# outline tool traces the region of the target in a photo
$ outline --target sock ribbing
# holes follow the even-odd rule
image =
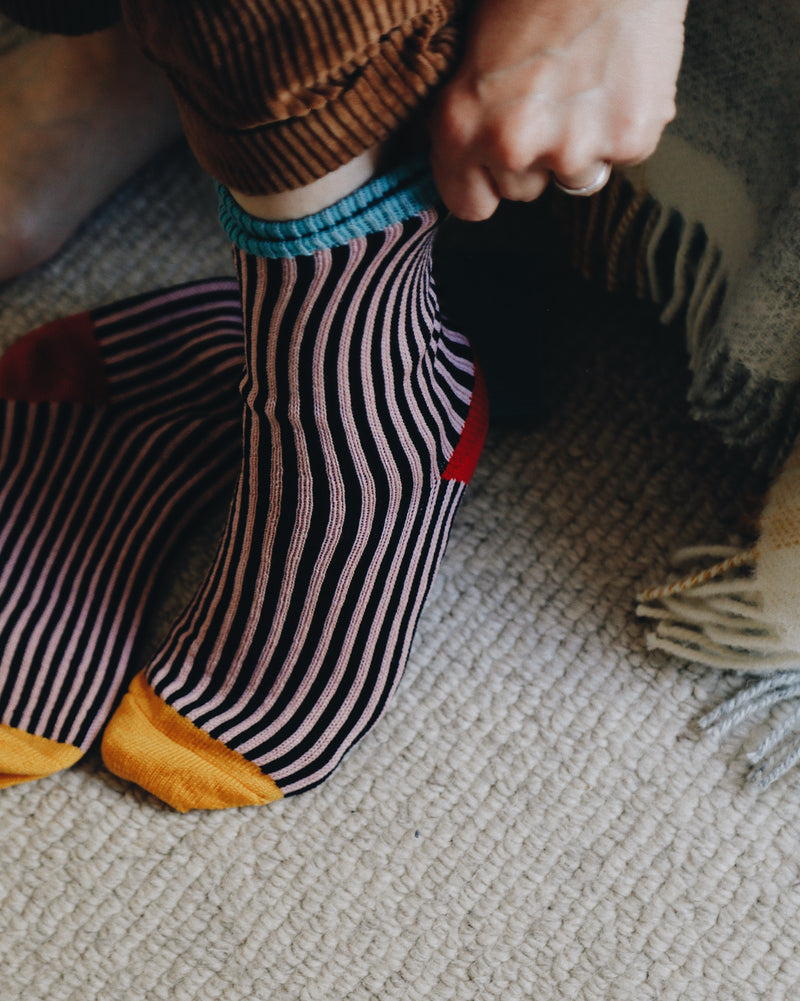
[[[243,384],[245,459],[221,547],[204,583],[106,731],[102,753],[110,769],[141,784],[179,809],[219,806],[217,780],[206,786],[208,749],[199,735],[209,737],[220,750],[216,776],[232,752],[262,770],[283,796],[298,793],[320,783],[382,714],[402,674],[421,609],[444,551],[451,523],[482,444],[487,419],[485,390],[464,337],[441,324],[430,272],[435,213],[431,212],[341,246],[294,259],[262,259],[238,252],[246,330],[246,376]],[[180,715],[204,750],[194,772],[195,791],[187,797],[187,770],[171,765],[177,755],[185,762],[187,741],[180,727],[170,728],[179,747],[164,752],[164,710],[153,711],[154,703]]]
[[[240,453],[235,386],[241,370],[241,314],[235,282],[220,279],[139,297],[56,323],[17,342],[13,352],[13,377],[3,378],[5,359],[0,360],[0,385],[13,386],[16,399],[0,399],[0,723],[0,770],[10,774],[19,733],[85,751],[97,736],[129,676],[133,644],[160,565],[179,533],[232,483]],[[77,369],[59,382],[60,403],[42,400],[42,367],[51,343],[59,360],[63,340],[77,342],[71,330],[91,352],[91,377],[84,388]]]
[[[378,176],[349,195],[317,213],[295,220],[269,221],[256,218],[245,211],[222,185],[218,185],[220,219],[228,236],[238,249],[262,258],[285,258],[312,254],[318,250],[341,246],[353,239],[378,232],[430,209],[437,203],[438,197],[426,158],[416,157],[404,163],[392,171]]]

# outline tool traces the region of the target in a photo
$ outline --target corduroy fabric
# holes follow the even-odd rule
[[[459,34],[458,22],[463,0],[200,0],[171,4],[158,0],[121,0],[126,25],[145,53],[164,69],[173,87],[187,138],[202,167],[231,189],[254,195],[292,190],[321,178],[377,144],[386,141],[418,116],[431,94],[453,66]],[[31,4],[0,0],[0,11],[27,27],[65,34],[80,34],[106,27],[118,20],[120,3],[115,0],[80,0],[66,4],[43,0]]]
[[[122,0],[126,24],[145,52],[167,72],[176,96],[187,137],[201,165],[225,186],[249,194],[276,193],[309,184],[388,138],[412,120],[453,64],[458,33],[455,23],[462,0],[226,0],[202,0],[172,5],[156,0]]]

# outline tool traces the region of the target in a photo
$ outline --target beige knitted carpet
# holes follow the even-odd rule
[[[50,779],[2,791],[0,798],[0,998],[4,1001],[331,1001],[577,999],[584,1001],[687,1001],[800,998],[800,788],[792,775],[762,792],[747,782],[740,732],[719,743],[698,735],[695,721],[744,682],[647,654],[633,599],[639,587],[662,580],[676,545],[724,538],[735,526],[747,468],[686,416],[684,360],[677,335],[657,328],[642,311],[567,291],[551,301],[543,349],[547,416],[535,429],[494,428],[419,628],[408,669],[390,711],[321,788],[271,807],[181,816],[107,774],[94,758]],[[232,270],[215,221],[212,189],[181,148],[136,178],[87,224],[54,263],[0,289],[0,341],[3,346],[37,322],[160,284]],[[166,582],[140,660],[179,609],[211,554],[218,523],[192,540]],[[540,326],[533,310],[521,333]]]

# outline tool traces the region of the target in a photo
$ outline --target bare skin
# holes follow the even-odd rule
[[[165,76],[139,53],[121,26],[74,39],[50,35],[0,56],[0,238],[0,282],[19,275],[52,257],[97,206],[151,157],[180,134],[180,122]]]
[[[554,174],[572,188],[591,182],[603,162],[632,163],[646,158],[655,148],[663,128],[674,113],[675,81],[680,63],[686,0],[477,0],[461,66],[440,94],[430,125],[433,174],[447,208],[464,219],[478,220],[490,217],[501,198],[526,201],[537,198]],[[0,58],[0,282],[22,273],[51,257],[95,208],[151,156],[181,133],[179,120],[165,77],[137,51],[121,26],[79,38],[48,37]],[[368,181],[393,153],[377,146],[312,184],[286,193],[262,195],[232,194],[249,213],[267,220],[297,218],[323,209]]]
[[[676,81],[682,57],[687,0],[475,0],[464,55],[455,75],[440,93],[430,123],[432,165],[439,193],[454,215],[473,222],[490,217],[502,198],[531,202],[543,192],[553,175],[571,189],[591,185],[605,164],[632,164],[645,160],[655,149],[665,126],[675,114]]]
[[[249,195],[231,189],[232,196],[248,213],[258,218],[276,221],[301,218],[323,210],[369,181],[377,172],[383,159],[384,147],[379,145],[360,155],[343,166],[306,186],[281,193],[262,195]]]
[[[476,221],[491,217],[501,199],[533,201],[546,189],[553,175],[571,189],[591,185],[607,163],[632,164],[646,159],[656,148],[663,130],[675,113],[676,81],[681,62],[687,0],[476,0],[460,66],[439,95],[429,124],[432,167],[439,192],[450,211],[463,219]],[[261,196],[233,195],[252,215],[267,219],[287,219],[318,211],[362,184],[375,172],[382,151],[374,149],[310,186],[282,194]]]

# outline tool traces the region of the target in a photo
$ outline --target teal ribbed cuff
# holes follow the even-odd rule
[[[439,200],[426,158],[419,157],[386,174],[377,177],[333,205],[319,212],[296,220],[280,221],[266,221],[253,217],[238,204],[224,186],[218,184],[220,219],[225,232],[237,248],[260,257],[283,258],[312,254],[318,250],[343,245],[352,239],[380,231],[433,207]]]

